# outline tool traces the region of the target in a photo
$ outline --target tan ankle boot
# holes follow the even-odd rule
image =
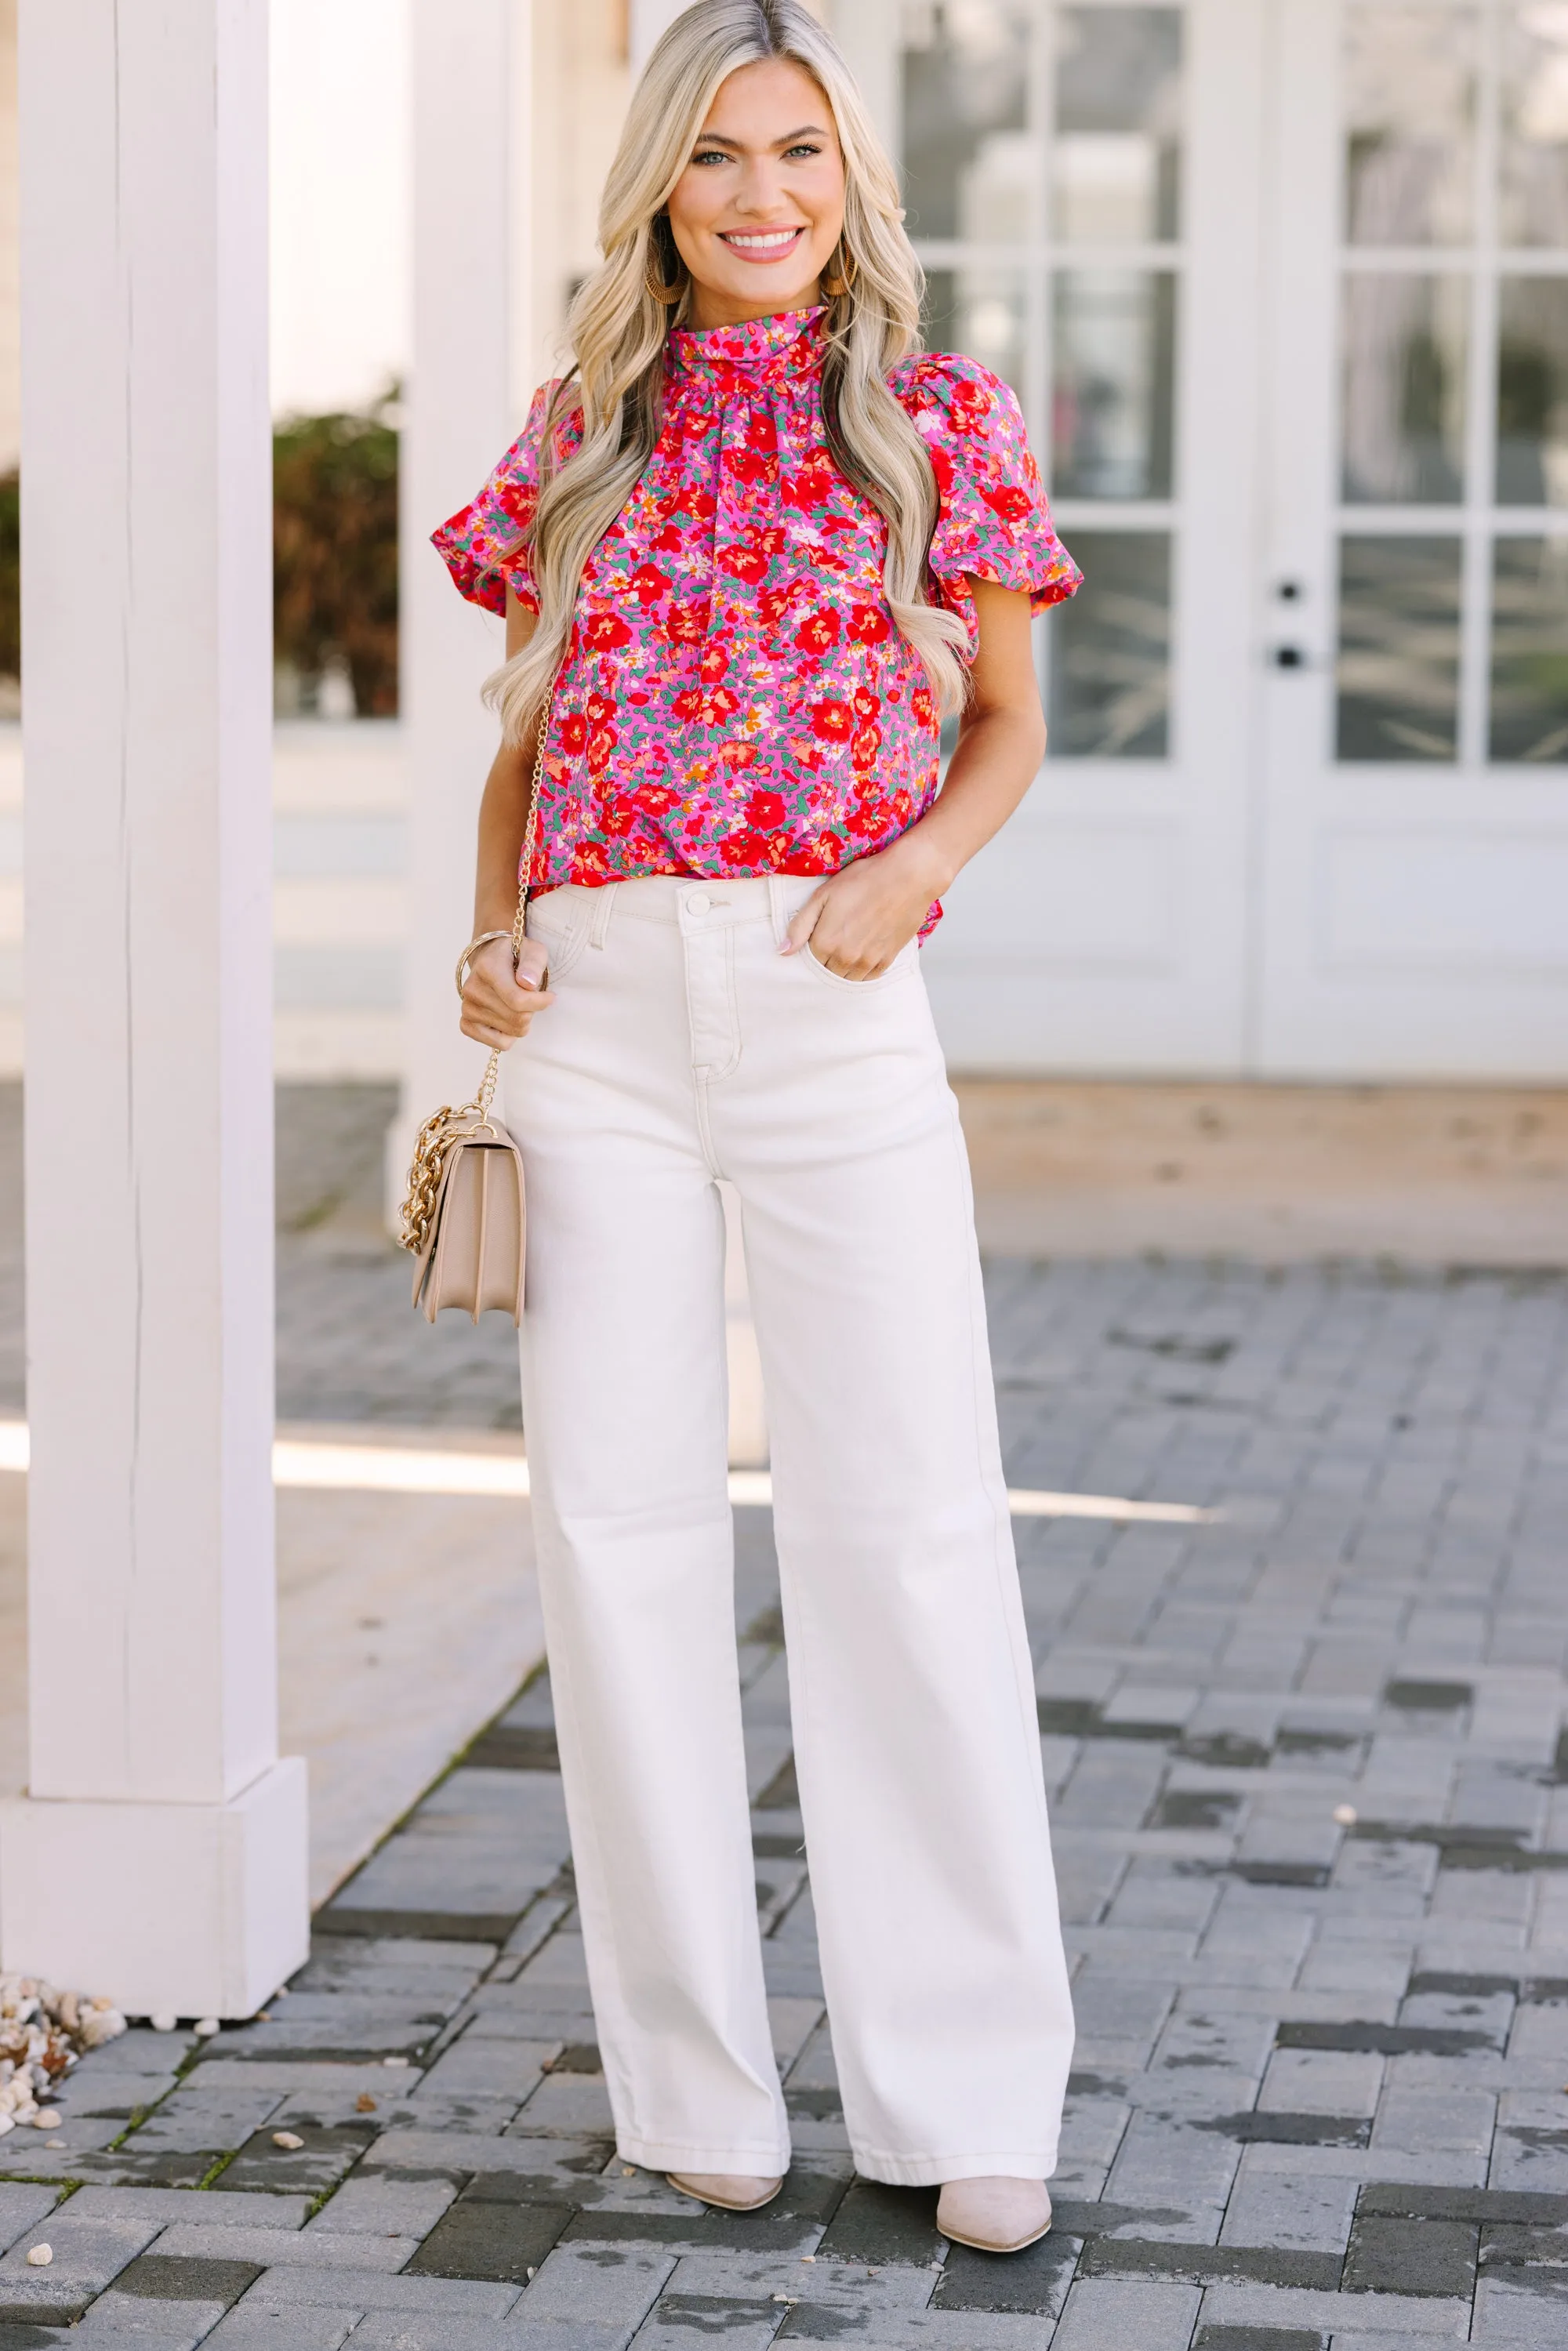
[[[1044,2183],[1038,2179],[1006,2177],[979,2177],[944,2184],[936,2214],[938,2231],[951,2241],[979,2250],[1000,2253],[1018,2252],[1048,2233],[1051,2224],[1051,2204]]]
[[[686,2175],[671,2172],[666,2175],[669,2183],[678,2190],[707,2204],[726,2210],[743,2212],[758,2209],[777,2198],[783,2184],[781,2177],[759,2177],[752,2175]]]

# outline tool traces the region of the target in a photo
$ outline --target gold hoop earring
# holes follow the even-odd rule
[[[674,240],[666,211],[653,216],[650,228],[644,282],[647,294],[656,302],[667,308],[681,303],[686,290],[688,275]],[[664,266],[666,246],[677,275],[668,282],[655,272]]]
[[[831,298],[838,298],[850,294],[858,274],[856,262],[846,255],[841,237],[828,272],[824,274],[821,283],[823,291]]]

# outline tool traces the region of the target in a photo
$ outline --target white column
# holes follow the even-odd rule
[[[498,739],[495,719],[479,702],[479,685],[505,652],[501,624],[460,599],[428,539],[434,527],[473,496],[521,425],[513,392],[514,46],[527,26],[526,0],[413,0],[412,66],[413,165],[413,364],[404,406],[401,479],[401,698],[409,796],[405,1071],[402,1106],[389,1140],[388,1191],[393,1204],[401,1197],[414,1131],[437,1105],[468,1099],[482,1075],[485,1054],[460,1036],[452,967],[470,935],[478,798]]]
[[[629,37],[630,62],[633,75],[639,73],[660,36],[688,4],[690,0],[630,0]]]
[[[884,141],[894,153],[898,152],[901,135],[899,92],[900,47],[899,10],[895,0],[828,0],[827,6],[818,5],[815,12],[824,17],[860,88],[861,93]]]
[[[17,465],[19,447],[19,359],[17,298],[16,0],[0,0],[0,472]]]
[[[0,1812],[0,1958],[146,2011],[246,2015],[303,1959],[308,1944],[305,1766],[277,1757],[272,1489],[273,1332],[270,864],[269,433],[267,393],[266,0],[23,0],[21,13],[24,517],[26,667],[26,1191],[30,1471],[30,1792]]]

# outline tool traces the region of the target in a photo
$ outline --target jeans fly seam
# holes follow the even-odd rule
[[[707,1092],[708,1071],[703,1066],[695,1066],[692,1072],[695,1119],[705,1163],[710,1175],[716,1181],[726,1180],[723,1168],[719,1165],[712,1136]]]
[[[728,1059],[721,1065],[710,1067],[706,1073],[709,1080],[725,1080],[733,1074],[739,1063],[742,1050],[737,994],[735,973],[735,929],[727,925],[723,936],[724,992],[728,1013],[729,1029],[733,1044]]]
[[[593,948],[602,950],[606,946],[614,901],[620,885],[617,882],[601,885],[597,893],[589,928],[589,944]]]

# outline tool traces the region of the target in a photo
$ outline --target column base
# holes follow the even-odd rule
[[[277,1761],[225,1805],[23,1798],[0,1802],[0,1965],[111,2000],[127,2013],[239,2018],[249,2016],[308,1955],[307,1766],[301,1757]]]

